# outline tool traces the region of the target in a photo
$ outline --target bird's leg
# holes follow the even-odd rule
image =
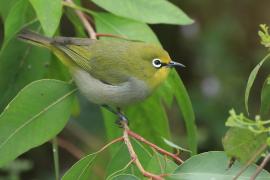
[[[128,124],[128,120],[124,114],[122,113],[120,108],[118,106],[117,110],[113,109],[111,106],[107,105],[106,106],[105,104],[101,106],[106,109],[119,117],[120,118],[116,121],[116,125],[117,124],[121,127],[123,126],[123,122],[124,123]]]
[[[119,107],[117,107],[117,111],[119,118],[118,123],[122,125],[123,127],[123,123],[127,124],[128,126],[129,123],[127,118],[121,110],[121,108]]]

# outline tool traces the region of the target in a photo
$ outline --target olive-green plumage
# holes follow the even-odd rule
[[[171,60],[167,52],[159,46],[148,43],[131,41],[119,39],[96,40],[85,38],[74,38],[64,37],[48,38],[32,32],[24,31],[18,36],[20,38],[30,42],[30,43],[48,48],[54,52],[59,58],[70,70],[79,88],[86,96],[89,100],[99,104],[106,104],[118,106],[124,106],[143,99],[150,95],[155,88],[165,79],[168,73],[170,65],[180,65],[172,61]],[[155,62],[157,65],[153,64],[154,60],[159,60]],[[99,93],[101,93],[100,98]]]

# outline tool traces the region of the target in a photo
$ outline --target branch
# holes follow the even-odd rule
[[[146,177],[150,178],[154,180],[160,180],[164,179],[162,177],[151,173],[145,170],[139,160],[135,151],[134,150],[129,138],[129,134],[128,132],[130,131],[128,125],[125,123],[123,123],[123,135],[124,141],[128,149],[130,155],[133,162],[138,168],[142,174]]]
[[[58,143],[59,146],[64,149],[78,159],[82,159],[80,158],[84,157],[85,153],[78,148],[76,146],[62,138],[58,137],[57,139]]]
[[[59,171],[60,173],[59,166],[59,153],[58,148],[57,137],[54,137],[52,141],[53,158],[54,162],[55,178],[56,180],[60,180],[60,176],[59,173],[60,175]]]
[[[260,165],[260,166],[257,167],[256,171],[252,176],[250,179],[251,180],[255,180],[256,178],[264,168],[266,165],[270,160],[270,152],[264,159]]]
[[[267,144],[263,144],[254,154],[250,159],[245,165],[238,173],[233,179],[233,180],[237,180],[244,171],[249,167],[262,152],[266,149],[268,145]]]
[[[128,130],[127,133],[132,137],[148,145],[153,148],[160,153],[164,155],[168,156],[172,158],[179,163],[183,163],[184,161],[181,159],[175,154],[169,152],[165,150],[150,142],[145,139],[141,136],[137,134],[130,130]]]
[[[87,19],[87,18],[84,13],[83,14],[80,10],[76,10],[76,9],[74,10],[77,15],[83,24],[88,34],[91,39],[96,39],[96,33],[94,29],[91,25]],[[66,2],[72,4],[70,5],[75,5],[73,1],[74,0],[65,0]]]

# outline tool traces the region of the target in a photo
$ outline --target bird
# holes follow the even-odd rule
[[[88,100],[105,108],[115,114],[119,117],[119,122],[123,121],[128,122],[127,118],[121,110],[122,108],[138,102],[142,101],[152,94],[157,87],[166,79],[171,68],[178,66],[185,67],[184,65],[178,62],[172,61],[167,51],[157,44],[119,38],[95,39],[71,37],[56,37],[50,38],[29,30],[24,29],[18,34],[18,38],[31,44],[51,50],[68,69],[73,79],[79,90]]]

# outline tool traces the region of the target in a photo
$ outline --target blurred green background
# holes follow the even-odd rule
[[[270,0],[264,0],[259,1],[251,0],[225,0],[221,1],[207,0],[202,1],[194,0],[184,1],[172,0],[172,2],[185,11],[189,16],[195,20],[194,24],[187,26],[159,25],[151,25],[152,28],[159,38],[163,46],[170,54],[172,59],[180,62],[186,65],[187,67],[178,71],[184,82],[191,98],[195,113],[198,127],[199,147],[199,152],[214,150],[222,150],[221,140],[226,130],[224,124],[228,115],[228,111],[233,107],[239,112],[244,112],[244,92],[248,76],[252,69],[263,57],[267,51],[260,45],[259,38],[257,34],[259,24],[264,23],[270,25]],[[65,129],[60,135],[63,144],[70,147],[70,143],[75,146],[75,153],[79,156],[95,151],[107,142],[100,110],[97,106],[86,101],[80,96],[80,103],[83,104],[79,117],[73,117]],[[50,142],[43,145],[28,152],[21,157],[24,159],[29,159],[24,166],[26,170],[21,174],[22,179],[54,179],[53,162]],[[184,126],[178,119],[180,118],[178,107],[167,109],[174,142],[184,146],[186,145],[185,131]],[[259,111],[259,93],[269,65],[265,64],[256,82],[251,95],[251,116],[253,116]],[[65,150],[60,147],[60,162],[62,171],[68,168],[78,160]],[[70,24],[64,16],[61,23],[61,33],[70,37],[74,34]],[[104,172],[103,164],[107,164],[108,155],[104,155],[98,164],[94,169],[96,174],[102,176]],[[0,18],[0,42],[2,42],[3,36],[3,24]],[[7,169],[13,169],[11,172],[16,175],[17,171],[16,167],[10,165]],[[87,0],[86,4],[92,8],[97,8]],[[1,171],[1,177],[7,175],[5,171]]]

